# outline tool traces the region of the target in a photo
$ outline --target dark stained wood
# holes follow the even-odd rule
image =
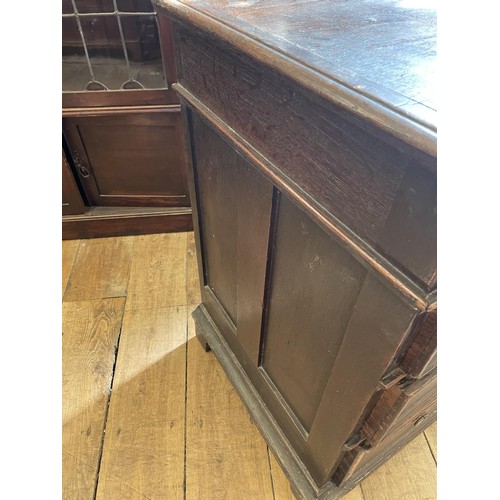
[[[172,83],[177,82],[176,66],[175,59],[172,36],[172,27],[170,18],[163,14],[159,13],[157,17],[162,55],[163,64],[168,87],[171,87]]]
[[[266,331],[264,333],[262,366],[306,430],[310,431],[316,413],[345,334],[359,293],[363,284],[366,270],[329,235],[303,212],[284,197],[281,198],[278,213],[275,246],[273,256]]]
[[[436,402],[437,396],[437,387],[435,374],[434,373],[417,383],[413,383],[408,387],[401,387],[400,384],[383,391],[376,405],[364,421],[361,433],[366,440],[364,445],[374,446],[389,433],[395,431],[402,425],[406,424],[408,420],[413,420],[421,416],[426,408]]]
[[[85,212],[85,206],[77,185],[66,159],[65,154],[63,150],[62,155],[62,215],[81,214]]]
[[[414,378],[420,378],[424,376],[432,370],[436,368],[437,364],[437,309],[425,315],[425,319],[418,331],[414,339],[400,363],[401,368],[410,376]]]
[[[342,344],[319,406],[308,440],[309,448],[315,452],[309,470],[319,485],[333,476],[344,444],[355,429],[378,384],[390,365],[394,353],[407,334],[416,316],[416,310],[406,304],[402,303],[396,294],[371,275],[367,275],[350,319]],[[335,424],[331,425],[334,417]]]
[[[178,99],[174,91],[170,89],[162,90],[139,90],[99,91],[73,93],[65,92],[62,95],[62,108],[93,107],[119,106],[174,105],[178,104]]]
[[[418,187],[401,185],[411,183],[415,174],[409,175],[408,171],[435,167],[435,160],[428,156],[424,158],[419,152],[402,143],[396,148],[375,136],[375,132],[362,130],[357,120],[340,108],[317,100],[304,89],[244,55],[226,48],[201,34],[175,27],[176,40],[182,62],[182,72],[179,79],[181,85],[191,92],[269,160],[291,181],[311,198],[315,206],[341,227],[345,227],[377,249],[380,253],[427,286],[432,287],[435,274],[435,253],[436,244],[435,227],[426,223],[435,216],[435,200],[435,182],[420,182]],[[410,212],[404,226],[413,235],[410,241],[396,224],[386,227],[394,206],[398,212]],[[422,191],[427,215],[408,193],[412,189]],[[411,250],[417,244],[422,250],[417,256]]]
[[[258,358],[266,266],[266,262],[261,258],[267,251],[272,199],[272,186],[247,162],[233,150],[201,120],[195,115],[192,126],[196,159],[197,194],[202,214],[202,243],[206,284],[213,292],[237,328],[237,335],[250,356],[257,362]]]
[[[201,114],[206,121],[238,152],[256,166],[280,191],[286,194],[313,217],[324,229],[333,234],[339,239],[339,243],[372,268],[385,280],[393,286],[409,301],[423,311],[436,308],[437,290],[426,293],[412,280],[380,255],[354,234],[345,228],[341,228],[326,215],[322,213],[320,208],[315,207],[306,193],[300,190],[271,163],[246,141],[215,115],[202,103],[182,87],[177,85],[176,88],[185,103]],[[186,108],[181,103],[181,110]],[[185,123],[190,122],[186,118]],[[183,116],[187,113],[183,112]]]
[[[426,409],[426,418],[423,420],[415,419],[415,421],[410,420],[390,434],[376,446],[368,449],[358,448],[347,453],[339,467],[336,471],[333,480],[334,483],[348,489],[356,486],[377,468],[388,460],[419,434],[426,428],[436,421],[436,403]]]
[[[92,207],[82,216],[66,216],[62,218],[62,239],[67,240],[85,238],[95,238],[115,236],[123,236],[170,232],[192,231],[193,226],[191,208],[165,208],[161,209],[96,207]]]
[[[185,207],[189,206],[189,198],[184,170],[185,164],[180,153],[179,134],[179,115],[175,112],[157,112],[149,113],[147,109],[138,113],[72,118],[65,118],[63,122],[65,135],[77,171],[90,203],[95,206],[102,206]]]
[[[154,0],[157,7],[172,17],[192,26],[198,26],[249,55],[332,102],[373,123],[378,127],[434,156],[436,152],[436,125],[434,71],[436,64],[436,9],[415,7],[379,0],[364,2],[357,0],[333,3],[327,0],[318,0],[308,3],[298,0],[286,3],[286,9],[280,0],[235,4],[228,8],[227,2],[194,0],[175,1],[169,0]]]
[[[429,311],[436,310],[436,132],[431,88],[417,70],[434,65],[434,12],[401,7],[395,2],[348,0],[344,2],[257,2],[233,3],[198,0],[155,0],[159,12],[172,17],[179,84],[172,86],[180,94],[198,258],[202,303],[194,312],[199,340],[217,356],[292,483],[292,489],[303,499],[335,499],[347,492],[435,418],[435,370],[416,381],[403,368]]]

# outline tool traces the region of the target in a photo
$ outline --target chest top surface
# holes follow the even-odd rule
[[[189,21],[197,22],[240,48],[253,47],[253,56],[284,70],[292,78],[308,81],[311,87],[317,86],[318,90],[325,89],[329,83],[353,95],[353,103],[357,99],[398,115],[424,129],[432,136],[436,129],[436,9],[433,0],[314,0],[310,1],[256,0],[156,0],[157,4]]]

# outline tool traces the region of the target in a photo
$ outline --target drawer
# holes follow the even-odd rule
[[[388,453],[394,453],[393,448],[400,445],[398,449],[423,430],[435,420],[437,411],[437,378],[434,370],[421,380],[405,379],[400,383],[382,391],[375,405],[366,418],[358,435],[361,444],[352,449],[347,451],[334,475],[334,482],[340,487],[354,475],[358,473],[370,464],[373,468],[378,460],[386,461]]]
[[[420,380],[412,381],[408,386],[397,384],[383,391],[374,407],[365,420],[361,431],[362,435],[370,446],[374,446],[389,434],[394,432],[409,421],[419,417],[423,410],[435,402],[437,398],[437,380],[435,370]]]
[[[421,326],[418,330],[403,358],[400,363],[400,367],[406,374],[412,378],[419,379],[425,376],[437,367],[437,309],[429,313],[426,313],[425,318]]]
[[[205,108],[203,112],[222,121],[224,130],[242,145],[250,145],[265,161],[273,175],[292,187],[297,196],[354,243],[375,258],[383,257],[386,266],[392,266],[427,291],[434,290],[436,282],[436,159],[375,128],[341,107],[321,98],[275,71],[196,29],[175,25],[175,40],[179,56],[179,82],[182,89]]]
[[[333,478],[334,484],[350,489],[358,483],[375,469],[380,466],[405,446],[409,442],[422,432],[436,420],[437,416],[437,402],[435,401],[428,406],[420,409],[420,413],[397,428],[392,429],[376,446],[366,449],[359,447],[347,453],[344,457]]]

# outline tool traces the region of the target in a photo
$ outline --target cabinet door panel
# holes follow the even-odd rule
[[[62,157],[62,214],[65,215],[81,214],[85,212],[85,206],[72,173],[67,163],[64,151],[63,150]]]
[[[258,361],[262,313],[273,189],[271,184],[252,166],[240,156],[222,139],[194,114],[192,140],[195,147],[195,171],[198,199],[198,211],[203,256],[204,284],[216,297],[233,323],[237,336],[254,363]]]
[[[267,325],[264,344],[262,366],[302,424],[305,430],[309,431],[311,426],[346,330],[351,314],[364,279],[365,269],[330,236],[301,210],[283,196],[279,203],[270,287]]]
[[[189,201],[184,161],[181,153],[179,113],[173,112],[150,112],[144,111],[138,113],[72,118],[64,118],[64,130],[78,172],[88,198],[92,205],[101,206],[189,206]]]

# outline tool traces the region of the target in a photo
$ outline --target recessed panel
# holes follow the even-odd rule
[[[302,211],[286,198],[282,196],[278,213],[271,276],[267,321],[262,363],[263,368],[306,431],[310,430],[364,279],[365,269],[329,235]]]
[[[257,366],[261,332],[264,293],[273,190],[272,184],[255,168],[241,156],[203,121],[193,114],[193,132],[194,158],[199,207],[198,213],[202,238],[204,272],[206,284],[217,298],[236,327],[235,332],[253,363]]]

